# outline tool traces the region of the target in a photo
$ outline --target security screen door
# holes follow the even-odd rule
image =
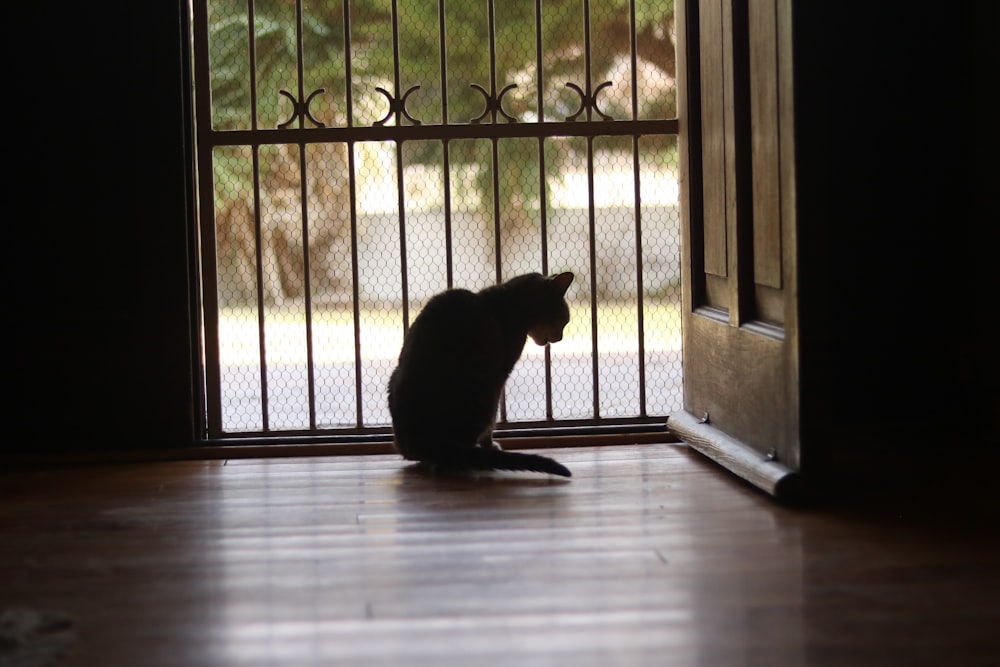
[[[478,289],[526,272],[573,271],[572,320],[564,340],[548,349],[529,345],[507,386],[500,414],[500,428],[594,427],[639,428],[662,423],[681,406],[680,212],[674,4],[656,0],[194,0],[192,19],[205,382],[205,431],[208,438],[313,436],[353,438],[388,434],[386,384],[407,327],[430,296],[451,286]]]

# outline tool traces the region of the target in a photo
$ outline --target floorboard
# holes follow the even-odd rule
[[[560,449],[547,452],[573,470],[572,480],[513,473],[471,476],[430,475],[390,455],[113,464],[0,472],[0,610],[53,613],[60,623],[14,642],[0,637],[0,664],[35,667],[45,661],[27,662],[38,644],[57,642],[63,654],[58,666],[390,665],[474,666],[755,665],[996,665],[1000,649],[1000,551],[995,528],[920,509],[871,512],[779,506],[679,444]]]

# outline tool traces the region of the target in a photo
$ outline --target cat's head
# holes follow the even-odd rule
[[[540,319],[527,333],[537,345],[542,346],[560,341],[563,336],[563,330],[570,318],[569,310],[564,298],[565,294],[573,280],[574,274],[570,272],[565,272],[546,278],[542,288],[542,311]]]

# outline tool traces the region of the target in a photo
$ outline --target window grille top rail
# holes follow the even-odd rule
[[[401,126],[341,127],[298,129],[252,130],[203,130],[198,137],[201,141],[213,146],[342,142],[410,141],[511,138],[622,136],[674,135],[678,134],[678,121],[674,119],[622,120],[595,122],[579,122],[573,121],[528,123],[429,125]]]

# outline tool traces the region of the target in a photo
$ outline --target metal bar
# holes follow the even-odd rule
[[[500,285],[503,281],[500,200],[499,169],[499,149],[498,145],[499,139],[495,138],[491,142],[493,209],[495,251],[494,255],[495,269],[495,282]],[[500,422],[507,422],[506,409],[506,388],[501,391],[500,404]]]
[[[362,367],[363,369],[362,350],[359,274],[356,169],[354,149],[355,145],[352,141],[346,144],[348,159],[351,255],[352,295],[352,318],[354,342],[355,417],[357,427],[362,428],[364,421]],[[345,99],[347,128],[353,128],[353,52],[351,46],[351,17],[349,0],[343,2],[344,10],[345,74]]]
[[[639,416],[647,416],[645,350],[644,299],[642,228],[642,215],[639,146],[639,137],[633,137],[633,160],[635,223],[636,270],[637,328],[639,401]]]
[[[269,414],[269,392],[267,370],[267,359],[263,265],[263,237],[261,221],[259,146],[253,146],[251,150],[253,189],[253,204],[255,251],[255,268],[258,328],[258,357],[261,393],[261,427],[264,432],[270,431]],[[250,87],[250,122],[252,130],[258,130],[258,113],[255,24],[255,15],[254,0],[248,0],[248,48]]]
[[[302,0],[295,0],[296,28],[296,57],[297,79],[297,99],[299,104],[303,104],[305,99],[304,82],[304,62],[303,31]],[[305,127],[305,113],[297,112],[298,122],[298,127],[301,129]]]
[[[593,137],[587,137],[588,218],[588,230],[589,242],[591,318],[593,414],[594,418],[598,418],[600,414],[598,324],[596,253],[596,209],[594,195],[594,182]],[[590,0],[584,0],[583,6],[585,74],[586,96],[590,103],[585,103],[588,125],[592,120],[592,114],[594,103],[591,81],[592,74],[591,61]]]
[[[670,435],[665,431],[666,416],[641,418],[617,418],[610,424],[601,419],[559,420],[558,427],[546,420],[518,422],[498,426],[495,432],[497,437],[513,439],[523,437],[613,434],[623,435],[659,432],[666,442]],[[262,434],[249,431],[229,434],[217,444],[253,442],[289,443],[293,442],[310,443],[348,443],[361,441],[374,442],[391,440],[392,430],[390,426],[356,428],[339,428],[334,431],[322,431],[318,433],[304,429],[290,430],[272,434]]]
[[[638,116],[637,65],[638,67],[637,56],[636,12],[635,5],[635,0],[629,0],[629,20],[630,42],[630,63],[631,71],[630,75],[631,89],[631,114],[632,120],[637,120]]]
[[[357,204],[356,183],[356,167],[353,143],[347,146],[348,154],[350,217],[351,255],[352,290],[352,312],[354,343],[354,368],[356,412],[356,424],[359,428],[364,425],[362,368],[363,369],[359,275]]]
[[[198,234],[199,209],[196,198],[198,190],[195,183],[186,182],[184,186],[184,219],[195,222],[195,226],[184,226],[187,263],[191,270],[187,284],[188,302],[194,306],[188,328],[190,350],[196,352],[189,355],[189,370],[195,382],[192,388],[192,436],[196,439],[204,436],[208,430],[206,408],[204,360],[202,353],[202,334],[204,330],[203,309],[199,263],[202,255]],[[191,50],[185,49],[181,52],[183,70],[190,85],[182,92],[183,108],[192,112],[195,108],[194,79],[193,42],[187,42]],[[198,154],[195,138],[195,114],[183,114],[182,122],[183,128],[183,157],[188,166],[194,165]],[[191,36],[193,16],[182,10],[179,14],[182,34]]]
[[[548,252],[548,208],[545,149],[545,138],[539,138],[538,141],[540,214],[540,250],[542,265],[542,275],[548,275],[549,271]],[[546,345],[544,349],[544,378],[546,419],[550,420],[554,418],[552,395],[551,346]]]
[[[211,72],[208,66],[210,58],[209,31],[207,5],[208,0],[194,0],[191,5],[193,29],[193,71],[196,101],[195,111],[196,130],[201,140],[201,135],[208,132],[212,127],[211,84]]]
[[[351,130],[354,124],[353,109],[353,54],[351,38],[351,23],[350,0],[344,0],[343,5],[344,27],[345,77],[345,96],[346,130]]]
[[[402,319],[404,336],[409,329],[409,301],[408,268],[406,241],[406,231],[405,196],[402,149],[403,141],[393,136],[396,149],[396,176],[399,223],[402,306]],[[394,92],[399,100],[401,95],[398,12],[398,0],[392,0],[391,7],[391,16],[393,47],[393,62]],[[396,104],[395,109],[395,129],[403,128],[402,104]]]
[[[442,113],[442,124],[447,126],[449,121],[448,95],[447,57],[446,34],[446,19],[445,0],[439,0],[438,6],[439,24],[439,44],[440,66],[441,99]]]
[[[540,217],[540,234],[542,266],[542,274],[547,276],[549,271],[548,254],[548,218],[547,175],[545,153],[545,137],[538,137]],[[542,25],[543,21],[542,2],[538,0],[535,4],[536,81],[537,113],[539,122],[544,121],[544,51]],[[545,416],[547,420],[552,421],[554,417],[552,387],[551,346],[544,346],[544,357]]]
[[[593,415],[595,419],[600,417],[599,367],[598,322],[596,251],[596,210],[594,195],[594,157],[593,138],[587,138],[588,213],[589,257],[590,269],[591,332],[592,342],[592,360]]]
[[[464,124],[439,125],[431,124],[397,126],[372,126],[261,130],[257,132],[247,130],[205,131],[198,136],[203,146],[211,147],[231,145],[301,143],[372,142],[396,140],[409,141],[512,138],[671,135],[677,135],[679,130],[677,119],[648,119],[644,120],[620,120],[589,123],[574,121],[558,121],[538,123]]]
[[[402,311],[403,331],[405,335],[409,327],[409,299],[408,268],[406,238],[405,188],[402,150],[404,142],[396,141],[396,174],[398,205],[401,276]]]
[[[454,284],[452,215],[451,198],[451,183],[450,144],[448,139],[443,139],[442,144],[444,188],[443,194],[444,200],[446,275],[446,286],[451,289]],[[446,19],[445,0],[439,0],[438,10],[439,14],[439,42],[442,122],[446,127],[449,121],[446,28]]]
[[[592,120],[592,113],[593,101],[591,80],[592,76],[591,59],[591,42],[590,19],[590,0],[584,0],[583,5],[584,45],[585,85],[586,97],[591,103],[585,103],[586,111],[586,118],[589,124]]]
[[[493,199],[493,214],[495,245],[494,259],[495,263],[495,280],[497,284],[503,283],[502,260],[501,223],[501,213],[499,163],[499,154],[498,139],[494,138],[491,142],[492,193]]]
[[[449,147],[449,142],[445,139],[442,143],[443,159],[443,185],[445,237],[446,277],[446,285],[450,290],[454,285],[452,207],[451,204],[452,200],[450,179],[451,173]]]
[[[306,159],[306,148],[304,143],[298,143],[303,263],[304,311],[305,319],[307,356],[306,361],[308,408],[310,429],[316,430],[315,379],[313,344],[313,330],[309,228],[308,201],[308,171]],[[301,105],[305,99],[303,17],[302,0],[295,0],[296,26],[296,56],[298,101]],[[305,113],[297,113],[299,130],[305,127]]]
[[[247,0],[248,10],[248,50],[250,81],[250,117],[251,129],[254,131],[258,130],[257,103],[256,57],[255,20],[255,15],[254,0]]]
[[[207,135],[212,126],[211,79],[207,66],[194,66],[196,110],[195,121],[197,168],[200,178],[198,196],[200,245],[202,250],[200,265],[202,282],[203,316],[204,334],[202,338],[204,348],[205,402],[204,420],[207,434],[217,437],[221,434],[221,382],[217,268],[215,257],[217,249],[214,188],[214,149],[202,146],[202,136]],[[209,38],[206,0],[196,0],[192,4],[194,63],[209,63]]]
[[[496,51],[495,28],[495,0],[488,0],[488,34],[490,73],[490,92],[492,99],[495,103],[491,105],[490,119],[492,124],[496,124],[497,112],[499,105],[496,70]]]
[[[401,100],[403,93],[401,87],[399,40],[398,5],[397,0],[392,0],[391,5],[391,21],[393,48],[393,74],[394,88],[393,92],[397,100]],[[402,104],[394,104],[395,125],[401,128],[403,119],[402,110]]]
[[[499,138],[493,137],[491,143],[493,209],[495,252],[495,282],[500,285],[503,281],[501,229],[499,159]],[[488,0],[488,34],[489,56],[490,90],[492,98],[495,103],[490,105],[490,115],[491,125],[496,125],[498,101],[497,94],[495,25],[495,0]],[[499,407],[500,411],[499,422],[507,422],[506,399],[506,388],[501,391]]]
[[[310,428],[316,429],[315,380],[314,346],[313,335],[313,309],[311,285],[311,268],[309,234],[308,179],[308,169],[306,157],[306,147],[303,143],[298,146],[299,158],[300,182],[300,201],[302,221],[303,275],[307,358],[306,358],[308,405]]]
[[[639,415],[644,417],[647,413],[645,354],[644,300],[641,189],[639,147],[639,136],[632,136],[632,147],[634,192],[634,206],[636,266],[637,336],[638,353]],[[632,120],[638,120],[638,98],[636,14],[635,0],[629,0],[631,87]]]
[[[267,357],[265,315],[265,304],[263,266],[263,238],[261,220],[260,173],[259,164],[259,147],[252,147],[253,208],[255,243],[255,266],[258,333],[258,358],[260,375],[261,395],[261,408],[262,430],[266,433],[269,429],[269,397],[267,371]],[[251,115],[255,115],[254,106]]]
[[[537,96],[537,119],[538,123],[544,123],[544,55],[543,32],[543,2],[539,0],[535,2],[535,37],[536,49],[535,60]]]

